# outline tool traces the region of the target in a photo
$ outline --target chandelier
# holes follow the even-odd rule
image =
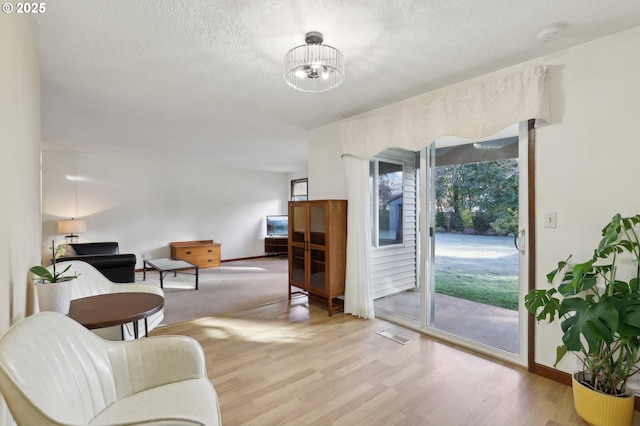
[[[305,35],[305,45],[298,46],[287,52],[284,59],[285,71],[284,78],[288,85],[299,91],[308,92],[321,92],[330,90],[340,85],[344,80],[344,66],[343,55],[339,50],[327,45],[323,45],[323,35],[319,32],[310,32]]]

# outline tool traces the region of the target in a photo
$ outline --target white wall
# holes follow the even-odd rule
[[[600,238],[600,230],[617,211],[626,216],[640,212],[640,199],[637,195],[638,165],[640,158],[640,139],[637,125],[640,114],[640,55],[637,48],[640,43],[640,27],[633,29],[545,58],[545,63],[550,65],[551,108],[554,124],[537,130],[536,173],[537,231],[537,287],[546,288],[545,275],[557,262],[572,253],[577,260],[589,257]],[[536,361],[551,367],[559,337],[558,324],[553,327],[542,324],[536,328]],[[543,212],[557,212],[557,229],[543,228]],[[575,361],[569,358],[560,366],[567,372],[575,371]]]
[[[626,216],[640,212],[640,199],[637,194],[638,171],[640,160],[640,139],[637,125],[640,114],[640,26],[596,41],[559,52],[549,56],[456,85],[455,89],[484,82],[540,64],[548,64],[552,120],[551,124],[536,130],[536,220],[537,232],[536,287],[546,288],[545,274],[556,266],[557,262],[571,254],[580,259],[590,254],[600,237],[600,230],[617,211]],[[334,123],[312,131],[309,162],[310,181],[322,182],[322,188],[309,184],[314,189],[312,198],[340,197],[347,193],[343,173],[337,171],[340,161],[340,140],[339,123]],[[535,361],[548,366],[553,366],[556,346],[561,342],[558,324],[538,324],[536,328]],[[557,212],[557,229],[543,228],[543,212]],[[575,361],[568,357],[559,367],[568,373],[576,370]],[[440,95],[454,88],[443,88],[433,93]]]
[[[51,256],[46,250],[53,238],[58,243],[64,242],[64,236],[57,234],[57,221],[62,218],[79,217],[87,220],[87,232],[80,236],[80,242],[105,241],[119,241],[121,253],[133,253],[138,256],[138,268],[142,268],[142,257],[169,257],[169,243],[173,241],[212,239],[222,244],[221,253],[222,260],[259,256],[264,255],[265,215],[285,213],[289,182],[285,173],[264,172],[137,159],[119,158],[93,154],[51,151],[43,153],[43,258],[47,263]],[[70,181],[67,176],[80,177],[81,181]]]
[[[33,284],[30,278],[29,267],[38,263],[40,259],[40,138],[40,81],[38,63],[32,34],[27,15],[3,14],[0,17],[0,149],[0,209],[1,213],[0,230],[0,335],[4,333],[10,326],[33,312]],[[12,421],[4,400],[0,399],[0,425],[11,425]]]
[[[346,179],[342,163],[341,155],[340,136],[340,123],[334,123],[329,125],[312,130],[310,135],[309,156],[308,164],[309,168],[309,200],[332,199],[347,199],[347,194]]]

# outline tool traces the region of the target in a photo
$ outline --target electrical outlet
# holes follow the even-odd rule
[[[556,228],[557,224],[557,213],[555,212],[545,212],[544,215],[544,227],[547,228]]]

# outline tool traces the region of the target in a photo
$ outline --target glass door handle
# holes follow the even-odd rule
[[[525,254],[525,248],[520,245],[521,240],[523,240],[525,235],[525,230],[523,229],[514,234],[514,245],[517,250],[521,253]]]

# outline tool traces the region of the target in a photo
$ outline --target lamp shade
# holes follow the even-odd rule
[[[86,232],[86,220],[71,219],[69,220],[62,220],[58,221],[58,233],[63,234],[74,234],[79,233]]]

